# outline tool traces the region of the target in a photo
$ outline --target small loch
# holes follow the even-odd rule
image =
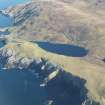
[[[83,47],[78,46],[69,44],[61,44],[57,43],[43,42],[36,42],[39,46],[40,47],[49,52],[50,52],[62,55],[76,57],[83,57],[87,55],[88,53],[88,49],[86,49]]]

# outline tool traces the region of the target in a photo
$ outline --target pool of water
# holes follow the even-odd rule
[[[82,47],[74,45],[66,44],[51,43],[49,43],[51,42],[37,42],[38,45],[45,50],[50,52],[62,55],[76,57],[83,57],[87,55],[88,51],[88,50]]]

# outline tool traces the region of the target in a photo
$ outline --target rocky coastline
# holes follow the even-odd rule
[[[56,83],[58,87],[59,86],[63,86],[65,84],[67,87],[68,88],[72,90],[65,90],[65,99],[67,94],[69,93],[67,92],[70,91],[74,92],[73,94],[72,92],[72,96],[71,100],[74,96],[74,98],[79,97],[77,98],[81,97],[80,98],[77,102],[72,103],[75,105],[79,104],[84,105],[100,105],[99,103],[94,101],[89,97],[88,96],[88,91],[86,87],[85,86],[86,80],[82,79],[83,78],[78,77],[66,72],[65,71],[63,68],[56,64],[44,58],[29,59],[27,58],[21,58],[17,60],[17,59],[12,56],[15,56],[15,52],[11,50],[7,49],[9,50],[4,51],[0,51],[0,69],[3,70],[9,71],[13,70],[17,70],[19,72],[29,71],[30,72],[35,76],[36,76],[36,78],[40,79],[40,87],[46,88],[50,88],[51,90],[49,91],[54,91],[52,90],[54,89],[49,86],[54,83],[56,88]],[[75,94],[75,90],[76,91],[80,92]],[[54,100],[52,98],[52,104]],[[65,103],[66,98],[65,100],[63,100]],[[62,93],[61,93],[62,95],[64,94]],[[51,97],[54,98],[54,96]],[[48,102],[50,101],[48,100],[47,100]],[[69,99],[68,102],[70,101]],[[50,104],[45,104],[48,105]],[[73,95],[74,93],[75,95]]]

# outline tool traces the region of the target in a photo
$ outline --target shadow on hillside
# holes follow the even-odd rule
[[[45,50],[50,52],[63,55],[68,56],[79,57],[83,57],[87,55],[88,51],[88,50],[85,49],[85,48],[73,45],[65,44],[57,44],[56,42],[56,44],[48,42],[37,42],[38,45]]]

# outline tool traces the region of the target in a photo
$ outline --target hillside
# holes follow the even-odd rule
[[[103,2],[100,4],[101,1],[98,2],[94,0],[94,1],[95,2],[87,0],[89,1],[82,0],[81,2],[78,0],[73,1],[71,0],[70,1],[66,0],[60,0],[52,1],[54,0],[49,1],[45,0],[40,0],[36,1],[31,2],[33,3],[28,3],[25,5],[19,5],[16,7],[7,9],[6,12],[11,15],[15,19],[14,22],[15,27],[11,29],[12,32],[17,33],[18,33],[18,37],[20,37],[24,39],[33,40],[44,40],[56,42],[65,43],[73,43],[77,45],[83,46],[88,49],[89,49],[89,55],[91,55],[95,58],[98,59],[102,59],[104,58],[105,50],[104,51],[105,45],[104,43],[105,39],[105,34],[104,36],[105,30],[105,25],[104,16],[105,18],[104,11],[104,4]],[[101,6],[102,3],[103,8],[100,8]],[[99,5],[97,4],[96,6],[96,3],[99,3]]]

